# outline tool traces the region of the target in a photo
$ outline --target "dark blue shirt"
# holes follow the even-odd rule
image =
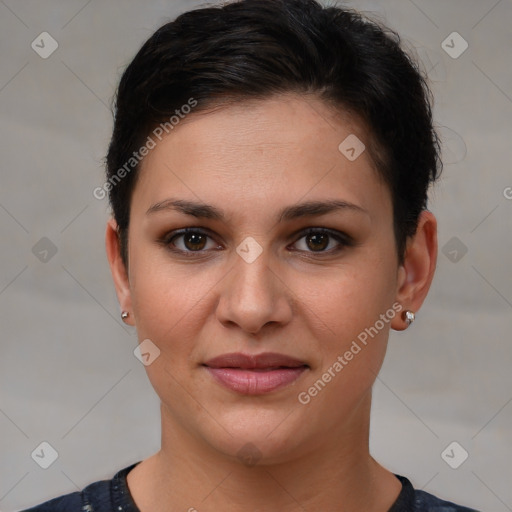
[[[58,497],[22,512],[140,512],[132,498],[127,485],[127,474],[139,463],[135,463],[121,470],[110,480],[97,481],[87,486],[80,492],[75,492]],[[399,475],[394,475],[402,482],[402,490],[395,502],[388,512],[479,512],[472,509],[441,500],[430,494],[420,490],[415,490],[408,479]]]

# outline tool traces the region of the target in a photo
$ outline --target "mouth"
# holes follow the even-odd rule
[[[296,381],[309,367],[306,363],[282,354],[272,353],[266,353],[255,355],[251,355],[239,353],[223,354],[210,360],[203,365],[216,381],[225,387],[240,394],[251,395],[256,395],[268,393],[284,387]]]

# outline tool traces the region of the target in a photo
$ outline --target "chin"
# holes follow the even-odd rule
[[[259,464],[274,464],[287,461],[299,450],[304,450],[307,444],[307,433],[303,427],[308,424],[304,418],[300,419],[292,413],[293,407],[281,407],[273,409],[253,406],[235,410],[230,410],[216,416],[218,423],[210,418],[205,429],[205,423],[201,422],[198,433],[209,445],[229,458],[233,458],[248,466]]]

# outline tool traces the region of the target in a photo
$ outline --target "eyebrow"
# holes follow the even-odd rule
[[[292,220],[303,217],[318,216],[342,210],[349,210],[369,215],[369,212],[360,206],[343,200],[328,200],[326,201],[310,201],[286,207],[279,212],[278,217],[279,222]],[[222,221],[225,221],[226,216],[222,210],[214,206],[203,203],[186,200],[172,199],[167,199],[151,206],[146,213],[147,215],[158,212],[165,211],[177,211],[183,214],[199,218]]]

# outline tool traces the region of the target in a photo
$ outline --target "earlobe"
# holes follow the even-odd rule
[[[127,270],[121,257],[119,236],[116,222],[113,218],[107,222],[105,238],[106,252],[118,300],[122,311],[131,313],[133,311],[131,297],[131,293]],[[123,319],[125,323],[133,325],[133,314]]]
[[[408,240],[403,265],[399,268],[398,281],[398,288],[396,300],[400,303],[403,309],[401,314],[396,316],[391,325],[394,330],[405,330],[410,324],[406,318],[412,319],[411,315],[406,315],[407,310],[416,315],[423,303],[430,288],[435,271],[437,259],[437,221],[431,212],[424,210],[420,215],[415,235]]]

